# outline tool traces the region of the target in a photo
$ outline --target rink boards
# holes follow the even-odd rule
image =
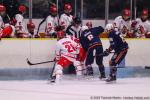
[[[49,77],[47,76],[51,69],[53,65],[53,63],[42,64],[42,65],[29,66],[26,61],[27,57],[30,61],[34,62],[38,62],[50,60],[53,60],[54,56],[55,47],[56,39],[2,39],[2,41],[0,43],[0,70],[1,76],[13,76],[14,74],[15,78],[17,74],[19,78],[21,76],[23,77],[27,75],[28,76],[30,76],[27,78],[31,78],[34,76],[41,76],[40,78],[45,78]],[[149,53],[150,48],[149,43],[150,45],[150,39],[127,39],[127,41],[129,44],[129,51],[125,59],[125,64],[122,65],[125,66],[129,67],[130,68],[123,69],[119,69],[122,74],[118,75],[123,75],[120,77],[124,77],[123,73],[127,73],[125,74],[125,78],[128,74],[135,72],[133,73],[139,72],[134,70],[136,69],[137,70],[142,69],[140,73],[144,73],[145,73],[145,71],[148,71],[149,74],[149,70],[146,70],[143,68],[140,67],[149,66],[150,64],[150,59],[149,61],[150,55],[150,51]],[[104,45],[104,50],[109,47],[109,44],[108,39],[102,39],[103,47]],[[108,67],[108,63],[110,58],[111,58],[111,54],[110,56],[104,58],[104,64],[107,68]],[[93,66],[96,74],[97,72],[98,74],[98,70],[96,65],[94,64]],[[39,77],[37,77],[38,80]]]

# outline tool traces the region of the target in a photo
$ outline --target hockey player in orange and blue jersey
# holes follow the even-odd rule
[[[108,79],[106,79],[106,82],[109,82],[116,81],[116,77],[117,69],[116,65],[120,64],[120,63],[125,57],[127,53],[128,49],[128,44],[125,40],[123,36],[120,32],[114,30],[114,28],[113,24],[107,24],[105,28],[106,33],[108,33],[108,36],[110,44],[109,48],[104,51],[104,56],[108,56],[111,51],[113,50],[115,51],[109,63],[110,65],[109,64],[110,68],[110,73]]]
[[[87,26],[83,26],[82,29],[81,37],[80,38],[80,42],[82,46],[85,50],[87,54],[86,58],[85,65],[87,68],[87,74],[89,75],[93,75],[93,70],[92,65],[94,61],[94,57],[93,54],[95,49],[96,53],[95,52],[96,59],[96,64],[98,65],[99,69],[101,76],[100,74],[100,79],[106,78],[105,77],[105,71],[103,63],[103,57],[102,55],[103,51],[103,47],[101,41],[99,37],[99,34],[103,32],[104,30],[101,26],[92,28],[89,29]]]

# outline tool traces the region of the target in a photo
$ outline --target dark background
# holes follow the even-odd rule
[[[104,19],[105,17],[105,0],[82,0],[84,1],[83,6],[83,18],[86,19]],[[49,3],[47,2],[51,2],[56,3],[56,0],[33,0],[33,18],[42,18],[47,15],[48,15],[49,9]],[[126,8],[130,8],[130,0],[110,0],[110,2],[109,19],[113,19],[117,16],[121,14],[122,9]],[[0,0],[0,3],[5,5],[7,8],[7,13],[12,17],[17,11],[17,7],[20,5],[18,4],[23,4],[28,7],[29,7],[29,0]],[[140,16],[141,11],[143,8],[147,8],[150,9],[150,0],[136,0],[137,4],[137,16]],[[60,15],[63,11],[63,4],[66,3],[71,3],[72,7],[73,5],[73,10],[72,14],[74,14],[75,10],[74,3],[75,5],[75,0],[58,0],[59,2],[59,13]],[[77,2],[77,9],[76,11],[78,16],[80,16],[81,10],[81,0],[76,0]],[[27,18],[29,14],[27,10],[27,12],[25,16]],[[133,4],[134,6],[134,3]]]

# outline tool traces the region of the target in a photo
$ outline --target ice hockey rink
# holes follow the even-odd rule
[[[149,45],[149,40],[143,40],[145,41],[137,40],[129,40],[130,44],[130,50],[126,60],[127,64],[132,64],[138,67],[128,66],[125,68],[118,69],[118,78],[116,83],[110,84],[106,84],[106,82],[98,79],[98,68],[97,67],[94,69],[96,77],[93,78],[77,80],[75,76],[65,75],[61,82],[58,84],[53,85],[48,83],[49,67],[53,68],[53,64],[48,64],[36,66],[29,66],[26,61],[26,58],[30,58],[30,44],[31,42],[32,50],[31,54],[33,59],[29,59],[33,62],[38,62],[42,61],[49,60],[48,52],[53,50],[49,49],[54,47],[54,42],[47,40],[40,41],[42,40],[32,40],[32,42],[29,40],[2,40],[0,48],[1,52],[0,63],[0,100],[150,100],[150,69],[144,69],[141,65],[150,65],[149,58],[150,54],[148,50],[150,49],[149,46],[140,47],[144,45]],[[107,67],[106,69],[107,76],[109,71]],[[15,47],[15,51],[10,49]],[[49,46],[51,44],[50,48],[44,48]],[[27,48],[25,49],[18,49],[20,48]],[[51,59],[54,57],[50,55]],[[15,62],[17,58],[17,63]],[[53,55],[55,54],[50,54]]]
[[[59,84],[51,84],[46,80],[24,80],[17,81],[19,80],[7,81],[0,81],[0,100],[150,100],[150,78],[147,77],[143,78],[118,78],[117,82],[116,83],[108,84],[104,81],[100,80],[97,78],[85,78],[81,80],[79,80],[74,77],[67,77],[62,80]]]

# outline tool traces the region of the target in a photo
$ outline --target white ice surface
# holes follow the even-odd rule
[[[20,81],[0,81],[0,100],[146,100],[150,100],[150,78],[128,78],[118,79],[116,83],[110,84],[106,84],[106,82],[98,80],[97,78],[93,78],[95,79],[77,81],[76,79],[74,80],[70,80],[66,79],[61,81],[61,83],[53,85],[52,84],[48,84],[46,80],[42,80]],[[148,97],[144,99],[139,99],[135,97],[143,97],[141,98]],[[134,99],[126,99],[123,97],[130,97]],[[108,99],[102,97],[112,97]],[[119,99],[114,99],[114,97],[119,97]],[[96,96],[95,99],[93,99],[94,97],[95,96]]]

